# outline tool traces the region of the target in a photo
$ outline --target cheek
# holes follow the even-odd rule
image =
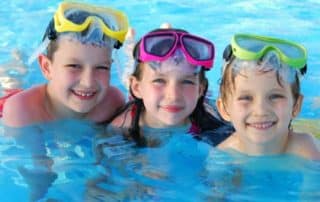
[[[96,80],[100,83],[105,86],[107,85],[108,87],[110,80],[110,72],[107,72],[103,70],[101,71],[97,71],[94,76]]]
[[[189,92],[192,96],[192,94],[195,95],[200,95],[200,86],[198,85],[188,85],[180,87],[185,91]]]
[[[145,103],[152,103],[156,100],[161,98],[158,97],[161,97],[163,93],[163,87],[162,87],[158,85],[153,85],[148,82],[142,81],[140,81],[139,86],[139,90],[141,97],[141,99],[143,99]]]
[[[242,102],[242,103],[238,101],[234,100],[229,100],[225,103],[224,108],[225,112],[228,114],[232,121],[233,120],[237,120],[242,119],[242,118],[247,116],[251,111],[250,104],[246,103],[247,102]]]
[[[224,108],[228,110],[230,109],[238,109],[239,111],[243,111],[247,109],[248,109],[249,105],[248,103],[244,102],[240,102],[234,98],[232,97],[233,98],[228,97],[224,104]],[[231,110],[233,111],[235,110]]]
[[[200,97],[201,96],[199,87],[197,86],[185,86],[187,87],[182,87],[181,90],[182,93],[186,101],[186,102],[191,103],[193,103],[193,105],[196,105]]]
[[[292,103],[284,102],[279,102],[275,104],[274,107],[275,110],[274,111],[279,115],[277,116],[284,117],[289,117],[289,119],[292,115],[292,109],[293,111]]]
[[[164,88],[162,85],[158,85],[147,83],[141,83],[141,89],[143,93],[147,93],[147,94],[151,93],[149,94],[159,95],[163,92]]]
[[[77,73],[70,71],[67,70],[62,68],[58,69],[58,67],[54,72],[53,70],[52,79],[56,80],[55,83],[60,86],[62,85],[66,85],[70,83],[73,83],[75,79],[76,81],[77,75]]]

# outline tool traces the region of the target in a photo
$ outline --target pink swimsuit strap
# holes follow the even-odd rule
[[[5,90],[5,96],[1,97],[0,100],[0,118],[2,117],[3,109],[4,104],[7,99],[13,95],[14,95],[22,91],[22,89],[12,89],[8,90]]]

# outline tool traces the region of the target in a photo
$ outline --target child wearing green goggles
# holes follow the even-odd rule
[[[119,48],[123,42],[128,28],[127,18],[122,12],[109,8],[80,3],[70,2],[62,2],[59,6],[47,28],[41,45],[34,55],[38,59],[41,70],[48,83],[37,86],[31,88],[15,94],[6,100],[3,107],[3,121],[5,125],[13,127],[19,127],[60,119],[83,119],[97,122],[101,122],[109,119],[116,110],[124,104],[124,97],[118,89],[110,85],[110,72],[112,61],[112,54],[113,48]],[[33,58],[29,61],[32,62]]]
[[[224,52],[225,63],[223,69],[223,73],[220,88],[220,96],[217,102],[217,107],[223,118],[233,124],[235,131],[229,138],[218,146],[222,149],[233,149],[251,155],[272,155],[284,153],[297,155],[309,159],[320,159],[320,144],[314,137],[308,134],[293,132],[291,125],[292,119],[298,116],[302,103],[303,97],[300,92],[300,76],[306,72],[306,64],[307,56],[305,48],[298,44],[279,39],[261,36],[238,34],[233,37],[231,43]]]

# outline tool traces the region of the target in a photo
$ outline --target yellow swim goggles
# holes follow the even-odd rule
[[[232,37],[231,44],[225,49],[223,58],[228,61],[233,54],[237,58],[244,60],[258,60],[262,58],[267,52],[272,51],[276,52],[281,62],[301,71],[306,71],[307,55],[307,51],[303,46],[293,42],[285,40],[264,36],[261,36],[246,34],[237,34]]]
[[[125,36],[128,30],[128,21],[127,16],[123,13],[117,10],[110,8],[106,7],[94,6],[87,4],[71,2],[62,2],[55,13],[53,18],[53,22],[51,22],[46,32],[46,34],[51,41],[57,37],[57,33],[68,32],[82,32],[89,28],[90,25],[94,23],[98,23],[100,28],[105,35],[117,41],[119,48],[125,40]]]

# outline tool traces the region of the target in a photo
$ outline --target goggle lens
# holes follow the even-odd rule
[[[238,43],[240,47],[247,49],[248,51],[255,52],[259,52],[263,49],[268,46],[276,47],[284,54],[288,57],[293,58],[299,58],[304,57],[304,53],[302,49],[301,51],[301,48],[293,45],[292,44],[280,43],[266,41],[262,41],[258,39],[250,38],[237,38],[237,43]]]
[[[103,20],[102,21],[104,26],[113,31],[118,31],[119,29],[117,25],[118,24],[120,24],[120,22],[117,22],[114,16],[106,14],[107,13],[94,13],[83,10],[77,9],[69,9],[64,13],[64,17],[71,22],[80,26],[90,17],[94,17],[97,19]]]
[[[71,10],[67,10],[64,14],[65,18],[74,23],[75,24],[76,24],[80,25],[84,23],[87,18],[92,14],[85,11],[78,10],[78,11]]]
[[[156,61],[162,61],[168,59],[174,52],[177,48],[181,48],[183,52],[190,64],[196,65],[203,66],[207,67],[208,69],[212,67],[214,56],[214,48],[212,43],[198,37],[185,33],[175,32],[170,33],[152,33],[144,36],[140,45],[140,54],[139,59],[144,62]]]
[[[205,41],[200,40],[200,39],[188,36],[184,36],[182,39],[182,41],[184,45],[184,47],[193,59],[202,61],[204,60],[208,60],[213,59],[213,51],[212,53],[213,48],[212,44]]]
[[[144,38],[144,48],[146,52],[152,55],[162,57],[166,56],[169,53],[176,42],[174,35],[158,35],[156,36],[148,36]]]
[[[259,36],[246,34],[236,34],[232,39],[231,44],[232,48],[232,52],[237,58],[247,60],[257,60],[262,58],[266,54],[270,51],[275,51],[282,63],[286,64],[294,68],[301,69],[305,67],[307,59],[307,53],[306,49],[302,46],[298,44],[293,42],[280,39],[263,36]]]

